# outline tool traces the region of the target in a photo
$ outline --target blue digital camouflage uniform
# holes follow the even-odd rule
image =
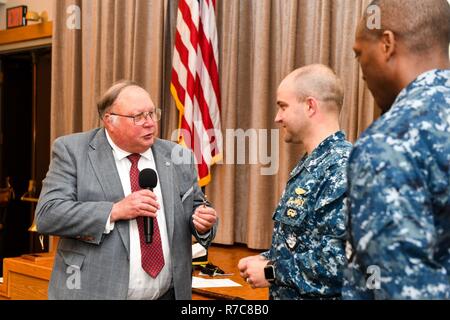
[[[325,139],[311,154],[304,157],[291,172],[287,185],[273,216],[275,222],[271,249],[261,254],[275,263],[275,280],[270,287],[270,299],[335,298],[340,298],[342,284],[342,270],[346,264],[345,249],[346,227],[347,221],[344,203],[347,188],[346,169],[348,158],[351,148],[351,144],[345,140],[345,134],[339,131]]]
[[[450,70],[432,70],[421,75],[400,93],[391,109],[365,131],[352,150],[348,171],[349,187],[349,225],[354,256],[345,274],[343,297],[349,299],[450,299]]]

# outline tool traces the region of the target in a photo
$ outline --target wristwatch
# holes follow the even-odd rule
[[[264,268],[264,272],[265,278],[268,282],[272,283],[275,279],[275,267],[272,261],[269,261]]]

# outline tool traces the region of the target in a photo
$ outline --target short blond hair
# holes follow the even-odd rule
[[[300,102],[303,101],[308,97],[313,97],[320,101],[327,103],[331,102],[335,104],[339,112],[342,109],[344,97],[344,90],[342,82],[337,76],[333,70],[327,66],[322,64],[312,64],[300,68],[293,71],[288,77],[292,77],[292,84]]]

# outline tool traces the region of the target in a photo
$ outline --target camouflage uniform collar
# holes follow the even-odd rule
[[[450,85],[450,69],[432,69],[421,74],[407,86],[401,90],[397,97],[392,105],[392,107],[389,111],[393,110],[397,106],[399,105],[402,100],[406,99],[411,92],[416,89],[424,87],[429,87],[437,84],[444,85]]]
[[[342,131],[337,131],[337,132],[329,136],[320,143],[313,151],[310,155],[305,154],[295,167],[290,174],[289,179],[293,178],[301,172],[303,168],[304,168],[310,172],[312,171],[311,169],[321,163],[322,159],[329,154],[329,149],[332,148],[335,143],[339,141],[345,141],[345,133]]]

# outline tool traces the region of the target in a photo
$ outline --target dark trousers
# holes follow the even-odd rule
[[[175,293],[173,288],[170,288],[167,292],[158,298],[157,300],[175,300]]]

